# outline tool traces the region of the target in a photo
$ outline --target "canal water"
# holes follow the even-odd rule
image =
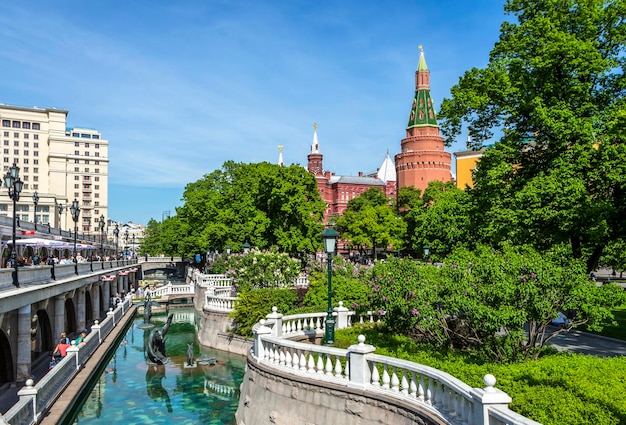
[[[149,365],[146,360],[145,348],[151,328],[144,329],[142,315],[137,315],[133,323],[104,367],[101,375],[93,381],[93,389],[83,399],[69,423],[85,425],[92,424],[122,424],[126,425],[141,424],[199,424],[232,425],[239,400],[239,387],[243,379],[245,362],[244,357],[198,346],[193,308],[175,308],[166,313],[153,315],[149,322],[160,329],[165,323],[170,312],[175,315],[166,336],[166,354],[170,360],[167,364],[160,366]],[[193,344],[195,366],[186,367],[188,344]]]

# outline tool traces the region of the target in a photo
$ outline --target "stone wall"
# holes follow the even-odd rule
[[[245,338],[229,332],[234,327],[234,323],[233,319],[229,317],[229,313],[217,312],[211,312],[203,310],[198,325],[198,340],[200,344],[217,349],[235,354],[246,356],[252,347],[253,340],[250,338]]]
[[[279,425],[326,425],[331,424],[354,425],[378,425],[383,424],[406,425],[441,425],[446,423],[436,412],[432,411],[425,405],[423,410],[418,411],[415,406],[380,394],[373,398],[364,391],[331,383],[288,374],[281,374],[274,369],[270,370],[259,364],[248,354],[247,370],[241,389],[240,401],[236,415],[236,424],[241,425],[264,425],[269,423]]]

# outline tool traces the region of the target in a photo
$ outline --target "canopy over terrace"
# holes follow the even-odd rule
[[[55,255],[59,257],[66,255],[69,256],[73,251],[75,245],[71,242],[67,242],[60,240],[37,238],[24,238],[22,239],[16,239],[15,243],[18,256],[31,255],[37,253],[41,256]],[[76,249],[78,253],[84,253],[99,249],[98,246],[88,244],[76,243]],[[2,258],[8,255],[10,249],[8,245],[12,245],[12,241],[4,241],[2,244]]]

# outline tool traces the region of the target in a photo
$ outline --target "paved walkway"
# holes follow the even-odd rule
[[[601,357],[609,357],[626,356],[626,341],[600,336],[575,330],[573,330],[567,333],[559,335],[550,341],[550,345],[561,351],[566,351],[583,354],[593,355]]]

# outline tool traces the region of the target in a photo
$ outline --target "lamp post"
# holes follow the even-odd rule
[[[11,266],[15,268],[15,272],[13,274],[13,283],[15,286],[19,286],[17,275],[17,269],[18,265],[17,263],[16,240],[16,221],[17,217],[16,208],[16,203],[19,199],[24,184],[19,177],[19,167],[14,163],[9,169],[4,177],[4,187],[8,189],[9,196],[13,203],[12,239],[12,247],[10,255]]]
[[[124,251],[126,251],[126,247],[128,246],[129,233],[128,228],[127,228],[124,233],[124,238],[125,242]]]
[[[34,205],[34,225],[36,231],[37,229],[37,209],[39,201],[39,198],[38,193],[36,190],[32,196],[32,197]]]
[[[132,249],[133,257],[134,259],[136,249],[135,248],[135,234],[133,234],[132,237]]]
[[[423,252],[425,264],[426,263],[428,262],[428,258],[430,250],[430,249],[429,245],[425,244],[423,247]]]
[[[79,203],[75,198],[70,206],[70,210],[74,224],[74,243],[73,254],[74,262],[77,263],[77,235],[78,225],[77,225],[80,213]]]
[[[115,238],[115,257],[117,261],[118,250],[118,246],[119,228],[117,222],[113,231]]]
[[[328,299],[327,314],[325,326],[325,344],[329,345],[334,343],[334,332],[335,320],[333,315],[332,302],[332,257],[335,251],[337,240],[339,236],[338,232],[333,229],[334,228],[329,227],[322,232],[322,237],[324,244],[324,249],[327,255],[328,281]]]
[[[250,244],[246,241],[243,245],[243,253],[246,254],[250,251]]]
[[[101,215],[99,221],[99,227],[101,235],[101,261],[103,260],[104,256],[104,235],[105,219],[104,215]]]
[[[228,246],[227,244],[226,249],[227,256],[230,256],[231,248],[229,244]]]

